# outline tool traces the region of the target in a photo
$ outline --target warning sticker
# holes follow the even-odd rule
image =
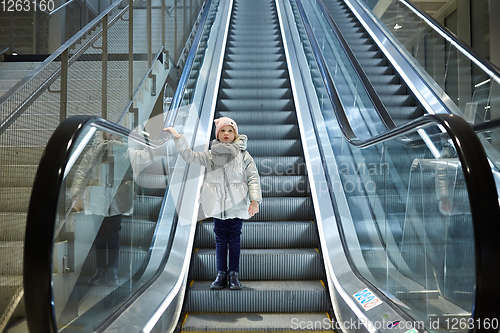
[[[364,289],[354,294],[354,298],[360,303],[364,310],[368,311],[369,310],[377,306],[382,303],[384,303],[378,297],[367,288]]]

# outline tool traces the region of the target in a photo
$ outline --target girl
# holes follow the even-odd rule
[[[216,128],[215,139],[212,143],[211,149],[207,152],[193,152],[189,147],[187,140],[172,127],[165,128],[164,131],[170,132],[174,137],[174,141],[181,156],[186,162],[206,166],[206,176],[201,191],[200,201],[205,216],[213,217],[216,240],[217,277],[210,287],[214,289],[222,289],[228,282],[231,289],[241,289],[241,284],[238,279],[240,248],[240,238],[243,219],[247,219],[259,212],[259,204],[262,200],[259,175],[252,157],[246,150],[247,144],[247,135],[238,135],[238,128],[235,121],[227,117],[223,117],[215,120]],[[229,273],[227,273],[227,258],[228,244],[229,246]]]

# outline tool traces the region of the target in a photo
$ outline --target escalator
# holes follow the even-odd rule
[[[407,134],[399,139],[383,141],[379,139],[393,132],[403,133],[406,126],[401,126],[414,117],[404,115],[409,109],[402,103],[394,110],[391,98],[387,99],[384,92],[392,89],[394,81],[381,85],[385,78],[387,59],[383,60],[381,52],[368,52],[376,47],[366,32],[357,31],[361,26],[344,2],[328,1],[329,6],[309,1],[297,1],[297,5],[293,5],[301,42],[309,49],[305,54],[309,67],[315,70],[311,75],[322,77],[325,86],[315,84],[318,100],[328,95],[332,105],[319,105],[318,119],[331,120],[339,117],[339,110],[344,109],[347,118],[363,119],[364,123],[351,123],[352,127],[343,125],[326,127],[325,131],[334,156],[330,161],[338,166],[346,203],[349,207],[350,218],[343,222],[343,228],[358,235],[348,246],[359,250],[353,251],[353,262],[363,276],[392,299],[405,304],[405,311],[425,326],[436,329],[445,329],[446,323],[463,321],[475,315],[470,305],[476,301],[478,296],[471,282],[480,278],[474,267],[473,235],[480,232],[476,229],[472,230],[473,208],[469,209],[468,193],[465,185],[467,176],[463,176],[456,146],[448,133],[444,134],[439,126],[428,126],[425,130]],[[356,88],[357,80],[363,81],[363,87],[372,84],[398,128],[392,128],[381,119],[375,120],[374,114],[382,115],[386,110],[377,106],[372,95],[367,98]],[[370,80],[367,85],[362,73],[350,75],[350,66],[356,67],[356,60],[342,61],[343,53],[349,55],[349,46],[342,42],[343,37],[347,39],[357,60]],[[415,124],[429,117],[422,117],[407,124]],[[342,136],[351,143],[339,142]],[[369,75],[375,71],[379,71],[377,76]],[[482,140],[486,150],[490,146]],[[496,198],[494,190],[491,195]]]
[[[419,102],[418,102],[391,63],[370,36],[366,30],[360,23],[349,9],[346,3],[341,0],[326,0],[325,4],[334,21],[336,22],[342,34],[345,38],[358,61],[383,102],[396,125],[400,125],[422,116],[425,112]],[[328,57],[327,53],[324,57]]]
[[[240,330],[271,331],[288,329],[293,318],[299,321],[313,320],[322,321],[331,317],[328,293],[324,285],[325,276],[308,182],[294,103],[275,3],[268,0],[250,1],[236,0],[233,5],[215,113],[215,118],[230,117],[238,123],[238,132],[248,136],[248,151],[253,157],[260,173],[263,198],[259,214],[243,224],[241,244],[240,278],[244,288],[239,291],[225,289],[215,292],[209,288],[216,272],[213,224],[212,219],[199,222],[194,246],[196,250],[193,256],[181,331],[233,331]]]
[[[317,59],[337,53],[324,47],[320,53],[315,38],[322,38],[319,15],[311,25],[301,13],[313,20],[311,8],[299,1],[221,1],[207,6],[219,6],[201,63],[193,66],[200,74],[196,83],[188,72],[182,75],[190,86],[173,97],[190,108],[166,115],[167,124],[182,129],[194,151],[208,150],[214,118],[229,116],[239,124],[239,133],[249,135],[248,150],[259,168],[263,198],[259,213],[243,224],[240,274],[243,290],[209,290],[216,273],[214,239],[211,220],[199,220],[197,193],[203,179],[203,170],[178,158],[170,141],[150,140],[143,135],[97,118],[80,117],[67,120],[50,141],[39,169],[28,220],[25,273],[38,279],[25,279],[30,327],[50,327],[51,331],[70,332],[74,330],[135,332],[198,331],[331,331],[334,327],[345,332],[404,329],[403,322],[419,329],[446,330],[445,323],[486,315],[496,319],[489,307],[494,303],[492,264],[497,253],[493,233],[499,226],[480,223],[499,216],[496,188],[481,144],[466,122],[449,115],[424,117],[405,123],[422,110],[410,97],[395,98],[403,102],[387,109],[399,127],[388,130],[368,98],[352,94],[345,63],[332,76]],[[140,260],[124,259],[118,285],[86,286],[90,271],[84,263],[95,256],[92,245],[101,221],[84,222],[71,207],[73,176],[98,135],[114,134],[113,151],[106,163],[95,168],[102,177],[92,180],[87,186],[108,187],[116,194],[131,166],[135,184],[135,212],[127,221],[127,244],[144,252]],[[145,196],[159,197],[167,189],[159,212],[147,217],[156,229],[147,233],[135,228],[146,215],[137,203]],[[466,209],[457,214],[439,208],[438,177],[441,173],[449,199]],[[120,151],[126,152],[130,165],[119,163]],[[389,95],[407,89],[403,86],[391,87]],[[337,79],[337,104],[333,97]],[[397,84],[395,77],[384,81]],[[91,300],[83,306],[81,299]]]

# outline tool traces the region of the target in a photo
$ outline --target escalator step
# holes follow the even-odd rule
[[[248,141],[247,148],[248,152],[255,158],[257,156],[298,156],[303,154],[301,142],[298,140],[282,140],[274,142],[271,146],[268,140],[259,140],[253,139]]]
[[[272,50],[275,49],[281,45],[281,41],[265,41],[267,40],[257,42],[253,41],[246,40],[242,41],[240,40],[236,41],[232,40],[233,41],[228,41],[227,45],[230,49],[237,48],[244,48],[248,47],[255,48],[260,48]]]
[[[134,203],[134,207],[133,209],[134,213],[134,217],[147,219],[151,221],[155,221],[158,219],[158,215],[161,209],[161,206],[163,201],[163,197],[151,196],[146,196],[138,195]]]
[[[216,312],[220,313],[229,312],[243,313],[276,312],[280,313],[301,312],[322,312],[327,308],[328,294],[320,280],[272,281],[243,281],[243,289],[236,291],[226,288],[215,291],[210,289],[211,280],[207,281],[194,281],[189,289],[186,296],[187,300],[187,306],[186,311],[207,312]],[[216,294],[216,298],[207,296]]]
[[[297,125],[284,124],[279,126],[271,125],[243,125],[239,126],[238,132],[242,134],[246,134],[249,138],[257,138],[261,140],[265,139],[270,140],[300,139],[299,130]]]
[[[255,26],[251,26],[251,30],[248,24],[236,24],[232,25],[231,29],[232,33],[240,33],[244,34],[249,32],[250,31],[257,33],[268,33],[274,31],[279,30],[279,25],[276,23],[274,23],[270,25]]]
[[[243,54],[239,53],[237,54],[226,54],[225,58],[227,62],[246,61],[251,61],[260,62],[265,61],[274,62],[279,61],[283,61],[286,59],[280,54],[275,54],[271,53],[267,54]]]
[[[307,176],[290,176],[261,176],[261,184],[262,194],[264,198],[273,197],[279,197],[283,196],[294,197],[302,197],[310,195],[310,190]]]
[[[249,78],[245,79],[222,79],[221,81],[220,88],[232,88],[240,89],[244,88],[269,89],[276,89],[285,88],[289,87],[289,83],[287,79],[284,78],[280,79],[272,79],[264,80],[257,78]]]
[[[155,222],[133,218],[130,216],[124,216],[122,222],[122,228],[120,232],[120,243],[129,245],[133,244],[137,247],[142,249],[149,250],[156,226],[156,222]]]
[[[248,332],[278,332],[289,331],[296,328],[310,333],[331,332],[329,329],[332,325],[330,316],[323,312],[316,313],[290,313],[286,314],[258,313],[248,314],[244,313],[189,313],[185,318],[181,333],[186,332],[198,331],[202,326],[206,331],[213,332],[237,332],[245,330]],[[301,329],[311,322],[318,323],[315,330]]]
[[[240,262],[239,278],[243,280],[286,280],[309,279],[318,279],[323,278],[322,256],[315,248],[309,248],[293,249],[287,248],[285,249],[241,249]],[[193,255],[191,266],[192,278],[195,280],[206,280],[213,279],[217,271],[215,249],[198,249]]]
[[[292,97],[292,93],[290,88],[282,88],[268,89],[264,88],[260,89],[252,88],[245,88],[241,89],[232,87],[234,88],[222,88],[219,92],[219,98],[225,101],[227,99],[239,100],[244,99],[254,99],[258,100],[267,99],[284,99]]]
[[[303,156],[269,156],[267,157],[254,157],[254,161],[261,176],[271,176],[275,175],[280,176],[286,175],[290,176],[305,175],[306,173],[306,165]]]
[[[241,99],[237,100],[219,100],[217,104],[217,110],[231,110],[235,111],[256,110],[260,111],[269,110],[279,110],[288,111],[294,109],[293,100],[286,100],[264,99],[259,100],[249,99]]]
[[[217,113],[217,117],[231,117],[241,126],[248,124],[257,125],[261,124],[276,125],[294,124],[296,121],[295,113],[291,111],[260,111],[248,112],[242,111],[238,112],[234,111],[221,111]]]
[[[299,220],[308,220],[314,215],[314,211],[311,198],[307,197],[287,197],[283,198],[271,197],[267,197],[260,205],[260,210],[259,214],[251,218],[250,221],[263,220],[286,221]]]
[[[263,222],[243,222],[241,238],[241,246],[243,249],[248,248],[260,249],[267,248],[312,248],[317,247],[319,242],[315,224],[310,221],[286,221],[282,222],[267,221]],[[197,234],[195,248],[215,248],[215,235],[213,231],[213,221],[203,221],[197,225]],[[286,237],[281,236],[286,235]]]
[[[262,48],[254,46],[246,46],[242,47],[228,47],[227,52],[229,54],[276,54],[280,53],[280,47],[262,47]]]
[[[265,79],[272,79],[287,78],[286,71],[284,68],[279,70],[267,71],[262,71],[240,70],[223,70],[221,77],[223,79],[238,79],[255,78],[264,80]]]

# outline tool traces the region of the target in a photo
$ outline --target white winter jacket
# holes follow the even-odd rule
[[[192,152],[184,135],[174,141],[181,156],[186,162],[206,166],[205,179],[201,189],[200,201],[205,217],[214,217],[222,220],[234,218],[249,219],[248,209],[251,201],[262,202],[262,196],[258,171],[251,155],[246,151],[247,145],[247,135],[240,135],[231,143],[223,143],[218,140],[213,140],[211,149],[207,152]]]

